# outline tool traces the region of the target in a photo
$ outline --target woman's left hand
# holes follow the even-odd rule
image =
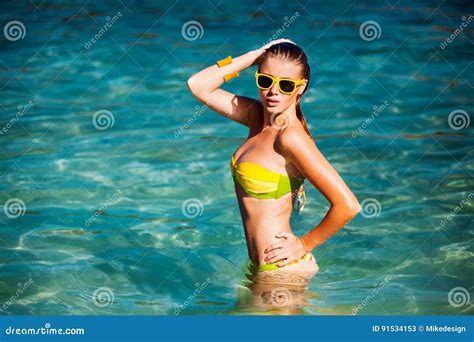
[[[282,241],[272,244],[264,250],[264,253],[267,254],[265,258],[265,263],[273,263],[279,261],[276,265],[281,267],[293,261],[299,260],[306,252],[302,243],[299,238],[292,233],[288,232],[283,232],[275,235],[276,238],[282,239]]]

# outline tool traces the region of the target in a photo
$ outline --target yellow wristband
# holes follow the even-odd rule
[[[224,59],[220,60],[216,62],[218,67],[220,68],[231,63],[232,63],[232,58],[230,55]]]
[[[240,74],[236,71],[233,72],[228,74],[224,76],[224,81],[226,82],[233,78],[240,76],[238,75]]]

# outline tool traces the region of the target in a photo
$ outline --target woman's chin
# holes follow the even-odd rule
[[[280,105],[266,105],[265,108],[267,112],[272,113],[280,113],[281,111]]]
[[[265,107],[267,112],[268,113],[272,116],[275,117],[280,115],[281,114],[285,113],[287,109],[280,105],[276,106],[270,107],[269,106]]]

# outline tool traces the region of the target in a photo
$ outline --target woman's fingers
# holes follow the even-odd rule
[[[297,260],[290,256],[289,257],[284,259],[285,260],[282,260],[275,264],[279,267],[285,266],[287,264],[295,260]]]
[[[261,48],[264,49],[265,49],[275,44],[281,43],[284,42],[289,42],[293,44],[298,45],[289,39],[282,38],[280,39],[274,40],[266,44]]]
[[[265,259],[265,262],[268,263],[273,263],[282,259],[286,258],[291,254],[287,252],[289,251],[283,250],[278,250],[277,252],[273,252],[268,255]]]
[[[280,232],[282,233],[278,233],[274,236],[277,238],[286,238],[286,239],[290,237],[292,234],[288,232]]]
[[[268,253],[274,250],[279,249],[280,249],[285,245],[286,241],[283,241],[279,242],[272,244],[265,249],[264,252],[264,253]]]
[[[295,45],[298,45],[296,43],[289,39],[282,39],[281,42],[287,42],[291,43]]]

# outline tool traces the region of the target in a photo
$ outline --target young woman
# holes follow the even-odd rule
[[[336,171],[323,156],[315,144],[300,108],[301,97],[307,89],[310,78],[310,69],[305,52],[294,43],[286,39],[280,39],[235,58],[228,57],[192,75],[186,83],[194,96],[213,110],[228,118],[249,128],[248,137],[232,156],[230,166],[245,232],[251,266],[256,272],[277,271],[300,272],[314,274],[319,270],[312,251],[348,223],[361,209],[357,199]],[[290,226],[291,213],[297,196],[300,209],[300,199],[306,196],[302,186],[305,178],[323,194],[331,204],[329,211],[320,223],[301,238],[294,235]],[[258,89],[259,100],[233,94],[220,88],[223,83],[239,75],[239,71],[258,64],[258,69],[255,75]]]

